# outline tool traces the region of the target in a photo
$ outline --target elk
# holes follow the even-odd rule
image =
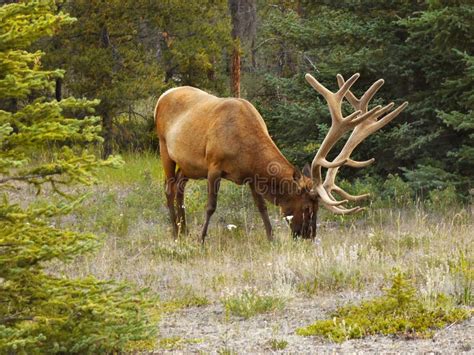
[[[358,206],[350,208],[343,206],[350,201],[360,201],[369,195],[352,196],[336,185],[335,180],[339,168],[344,165],[359,168],[369,165],[374,159],[360,162],[350,159],[351,153],[366,137],[388,124],[407,106],[407,101],[392,111],[393,103],[383,106],[376,106],[369,110],[369,102],[385,81],[377,80],[359,100],[350,90],[360,74],[355,74],[346,81],[341,75],[337,75],[339,89],[335,93],[329,90],[309,74],[304,77],[311,86],[326,99],[331,117],[331,127],[315,155],[310,168],[306,167],[302,172],[285,158],[269,135],[265,122],[251,103],[243,99],[231,98],[219,98],[194,87],[184,86],[168,90],[159,98],[155,110],[155,120],[165,178],[165,191],[167,204],[175,238],[182,232],[186,232],[184,201],[185,186],[189,179],[207,179],[208,194],[205,224],[202,229],[201,240],[204,243],[211,217],[216,210],[218,193],[221,179],[226,179],[238,184],[248,184],[264,224],[267,238],[273,241],[272,228],[265,201],[278,205],[283,215],[287,217],[294,237],[314,238],[316,234],[316,221],[319,203],[336,214],[356,213],[364,208]],[[328,161],[326,157],[335,144],[350,130],[352,131],[343,148],[333,161]],[[345,97],[355,110],[345,118],[342,113],[342,104]],[[326,178],[322,180],[322,168],[327,169]],[[335,199],[334,192],[344,199]]]

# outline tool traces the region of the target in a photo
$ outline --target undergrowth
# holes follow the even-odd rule
[[[223,302],[227,315],[231,314],[237,316],[247,319],[257,314],[266,313],[282,309],[284,307],[285,303],[284,299],[277,297],[266,295],[261,296],[251,291],[244,291],[239,295],[227,297]]]
[[[338,308],[333,314],[331,319],[320,320],[309,326],[297,330],[298,335],[308,336],[319,335],[330,339],[336,342],[342,342],[349,339],[360,338],[370,335],[379,334],[387,335],[394,334],[411,338],[421,338],[432,337],[434,329],[441,328],[451,324],[459,322],[469,317],[473,312],[466,309],[454,307],[452,301],[446,296],[438,294],[428,307],[416,292],[409,280],[401,273],[397,273],[392,279],[392,286],[386,290],[383,296],[363,302],[359,305],[351,305]]]

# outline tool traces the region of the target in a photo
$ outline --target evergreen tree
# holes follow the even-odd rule
[[[413,14],[408,18],[399,22],[407,28],[409,35],[406,42],[410,47],[412,56],[417,59],[409,70],[416,70],[416,85],[414,85],[412,94],[415,98],[415,115],[421,118],[425,131],[430,127],[432,139],[426,144],[419,144],[423,150],[422,159],[417,161],[417,166],[406,170],[406,175],[413,181],[428,188],[442,188],[452,181],[462,189],[471,188],[474,183],[474,116],[473,112],[474,102],[474,39],[472,35],[474,31],[474,4],[470,1],[439,1],[428,1],[426,11]],[[413,141],[416,145],[423,138],[414,136]]]
[[[75,17],[78,21],[54,38],[50,43],[47,61],[50,66],[67,69],[67,75],[64,79],[64,88],[79,97],[96,98],[101,101],[96,110],[102,118],[104,145],[103,154],[105,158],[113,152],[115,123],[114,118],[138,100],[155,95],[163,88],[163,72],[155,61],[154,48],[148,48],[140,38],[150,36],[150,26],[146,16],[145,1],[106,1],[102,0],[96,1],[81,0],[77,1],[68,1],[59,4],[60,8]]]
[[[231,45],[230,26],[230,20],[228,15],[227,0],[198,0],[192,1],[173,0],[169,1],[158,1],[151,5],[146,6],[150,15],[150,22],[158,35],[158,44],[154,43],[157,48],[157,54],[158,64],[164,68],[166,84],[175,86],[190,85],[222,95],[226,95],[228,84],[227,59],[229,55]]]
[[[418,2],[399,0],[389,2],[340,0],[336,1],[300,1],[296,4],[277,0],[262,10],[266,15],[259,34],[259,42],[264,44],[259,51],[260,75],[265,79],[263,87],[257,88],[255,98],[268,122],[270,131],[291,159],[301,164],[310,160],[327,131],[328,113],[324,102],[308,87],[303,78],[305,72],[312,73],[329,86],[335,86],[335,74],[340,73],[347,76],[360,71],[361,77],[353,88],[358,93],[363,92],[377,79],[384,78],[386,83],[377,95],[388,100],[406,100],[410,103],[406,111],[385,129],[367,140],[355,153],[356,159],[365,159],[374,155],[378,163],[362,171],[371,174],[403,173],[415,187],[422,189],[442,188],[453,183],[465,192],[473,183],[472,146],[472,57],[474,49],[472,34],[474,5],[468,1],[428,1]],[[343,169],[341,174],[349,176],[359,173],[354,169]]]
[[[119,351],[137,340],[146,340],[152,336],[154,327],[146,315],[150,305],[141,293],[134,292],[129,286],[90,278],[70,279],[64,276],[54,276],[44,269],[52,262],[64,262],[97,248],[100,242],[95,235],[55,227],[54,220],[69,213],[84,197],[73,192],[72,185],[91,184],[94,180],[94,170],[101,165],[118,163],[116,158],[100,162],[86,148],[101,141],[99,134],[98,117],[93,116],[93,107],[99,102],[69,97],[59,102],[49,98],[53,95],[55,79],[63,77],[62,70],[44,70],[41,63],[42,51],[30,51],[32,43],[45,36],[50,36],[57,32],[60,26],[71,24],[74,19],[63,13],[54,14],[54,1],[41,0],[0,6],[0,189],[2,195],[0,205],[0,353],[90,353]],[[15,190],[35,187],[39,196],[35,201],[18,201]],[[47,198],[39,199],[46,193]]]

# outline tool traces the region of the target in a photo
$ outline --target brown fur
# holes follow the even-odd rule
[[[280,206],[285,215],[294,215],[290,226],[296,234],[314,235],[315,223],[309,222],[307,214],[315,215],[317,204],[310,196],[309,191],[312,185],[311,179],[301,174],[281,153],[269,135],[265,122],[255,108],[247,100],[230,98],[219,98],[192,87],[179,87],[171,90],[163,94],[158,101],[155,111],[156,126],[160,145],[160,151],[166,177],[168,205],[175,235],[179,233],[180,227],[185,228],[184,208],[178,203],[176,217],[174,205],[176,198],[181,199],[184,192],[184,186],[178,191],[187,179],[196,179],[207,178],[209,191],[206,223],[203,229],[202,236],[203,242],[207,231],[207,226],[216,206],[219,181],[224,178],[238,184],[249,183],[253,196],[264,221],[268,238],[272,238],[271,227],[263,198]],[[309,223],[314,227],[308,228]]]

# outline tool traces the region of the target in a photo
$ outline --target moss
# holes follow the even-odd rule
[[[442,295],[437,296],[430,307],[426,306],[416,293],[414,288],[402,273],[397,273],[392,280],[392,285],[383,296],[363,302],[359,305],[351,305],[338,308],[330,319],[320,320],[309,326],[297,330],[298,335],[308,336],[319,335],[330,339],[336,342],[341,342],[349,339],[360,338],[370,335],[379,334],[387,335],[393,334],[411,337],[431,337],[434,329],[443,327],[450,324],[464,320],[473,313],[469,310],[452,307],[450,299]]]

